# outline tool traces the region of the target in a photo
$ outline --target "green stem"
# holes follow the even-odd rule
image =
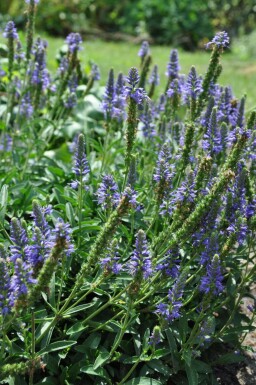
[[[5,359],[4,358],[5,344],[6,335],[6,331],[7,330],[3,329],[2,334],[2,338],[1,353],[1,360]]]
[[[106,126],[106,134],[103,147],[103,154],[101,166],[100,170],[100,174],[102,173],[105,167],[106,158],[108,146],[109,133],[110,127],[109,120],[106,124],[107,128]]]
[[[82,211],[83,205],[84,189],[83,176],[80,174],[78,190],[78,225],[79,229],[78,236],[78,249],[80,248],[81,242],[82,220]]]
[[[61,275],[61,280],[60,287],[58,295],[57,304],[57,311],[58,313],[59,309],[61,299],[63,284],[64,278],[64,274],[65,266],[66,256],[65,256],[62,262]]]
[[[31,358],[32,363],[34,362],[35,354],[35,316],[34,311],[32,308],[31,323],[31,329],[32,337],[31,335],[32,340],[31,345]],[[34,371],[34,366],[32,365],[31,369],[30,367],[29,380],[29,385],[33,385]]]
[[[114,353],[120,344],[125,333],[128,325],[129,325],[130,320],[128,319],[130,318],[131,302],[130,302],[126,313],[125,316],[124,322],[119,335],[116,342],[114,344],[111,350],[109,355],[109,359],[111,359],[112,358]]]
[[[231,323],[235,314],[236,313],[239,306],[240,306],[240,302],[242,298],[242,294],[240,294],[234,307],[226,323],[221,329],[215,336],[216,340],[219,336],[223,336],[223,334],[224,332]],[[238,289],[235,291],[238,292]],[[239,286],[240,288],[240,285]]]
[[[141,357],[138,357],[137,361],[136,361],[128,372],[125,376],[122,381],[117,384],[117,385],[121,385],[124,384],[124,383],[130,376],[136,368],[141,361]]]
[[[104,330],[104,327],[110,322],[114,320],[120,316],[124,313],[124,310],[122,310],[113,317],[105,322],[99,326],[88,332],[91,334],[99,330]]]
[[[73,304],[68,309],[68,311],[75,307],[81,302],[91,293],[104,281],[105,277],[103,275],[99,281],[94,283],[90,289],[85,293]],[[61,313],[64,314],[63,312],[66,310],[66,300],[65,303],[63,307],[61,309]]]
[[[83,321],[82,324],[84,325],[90,320],[107,308],[109,306],[112,304],[114,304],[114,301],[120,297],[128,288],[126,287],[114,297],[110,299],[103,305],[94,312]]]

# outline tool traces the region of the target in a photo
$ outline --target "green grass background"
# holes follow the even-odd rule
[[[123,42],[108,42],[96,40],[94,41],[88,41],[84,43],[84,49],[80,52],[80,56],[84,65],[90,60],[98,64],[100,68],[102,77],[101,84],[105,85],[110,67],[114,68],[116,74],[119,72],[128,73],[130,67],[134,66],[139,68],[140,59],[138,55],[139,46],[131,43]],[[223,71],[218,82],[222,85],[231,85],[236,97],[239,98],[246,94],[247,98],[246,106],[248,110],[256,106],[256,61],[252,59],[243,59],[231,51],[228,51],[223,54],[221,61],[223,67]],[[207,68],[211,52],[209,51],[200,51],[193,53],[189,52],[185,52],[179,49],[179,56],[181,69],[181,73],[187,74],[191,66],[195,64],[198,74],[204,74]],[[166,79],[165,73],[171,48],[167,46],[152,46],[151,49],[153,63],[159,66],[161,89],[165,85]],[[48,56],[49,62],[49,66],[53,69],[55,65],[55,57],[59,47],[63,44],[63,40],[58,38],[47,38],[49,43],[49,51]]]
[[[130,67],[134,66],[139,68],[140,59],[137,54],[140,47],[134,44],[126,42],[108,42],[96,40],[94,41],[85,41],[83,45],[83,49],[79,54],[82,60],[83,66],[86,66],[90,60],[98,64],[102,75],[100,84],[105,85],[110,67],[114,68],[115,73],[122,72],[127,75]],[[231,85],[236,97],[239,98],[246,94],[247,98],[246,107],[247,111],[256,106],[256,61],[251,58],[244,58],[228,49],[223,55],[221,61],[223,67],[223,71],[218,82],[222,85]],[[179,56],[181,69],[181,73],[187,74],[191,66],[195,64],[198,74],[204,74],[207,67],[211,52],[209,51],[185,52],[179,49]],[[165,85],[166,81],[165,73],[171,48],[167,46],[152,46],[151,51],[153,60],[153,64],[158,64],[160,73],[161,91]],[[45,37],[49,43],[47,60],[49,69],[53,72],[57,65],[56,58],[57,51],[64,43],[64,39],[51,37]],[[24,35],[20,40],[24,40]]]

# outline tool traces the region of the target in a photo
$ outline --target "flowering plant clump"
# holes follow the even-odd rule
[[[256,277],[255,259],[256,195],[256,112],[245,115],[245,98],[236,99],[230,87],[221,86],[216,82],[221,71],[220,56],[230,43],[226,32],[218,33],[206,47],[212,50],[208,69],[204,75],[198,75],[194,66],[187,75],[181,75],[178,50],[172,50],[167,68],[165,84],[159,98],[154,93],[160,85],[157,65],[151,66],[152,59],[148,43],[144,41],[139,53],[140,72],[133,66],[127,76],[110,71],[104,93],[99,92],[94,82],[99,80],[99,69],[93,62],[90,74],[84,75],[79,61],[82,45],[80,34],[72,33],[67,37],[67,45],[59,56],[59,69],[54,79],[48,70],[46,54],[47,43],[39,38],[34,42],[34,21],[38,0],[26,1],[28,8],[27,41],[23,52],[14,23],[9,22],[4,32],[8,47],[7,61],[2,62],[0,85],[1,144],[0,247],[0,382],[8,384],[32,384],[144,385],[183,384],[194,385],[215,383],[214,367],[222,363],[235,362],[242,358],[242,343],[247,332],[253,330],[256,310],[253,302],[250,306],[251,317],[242,314],[241,305]],[[88,100],[95,102],[93,118],[88,108]]]

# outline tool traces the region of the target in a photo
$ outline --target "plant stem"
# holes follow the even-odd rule
[[[31,368],[30,367],[29,380],[29,385],[33,385],[34,371],[34,367],[35,349],[35,318],[34,311],[32,308],[31,323],[31,339],[32,337],[31,346],[31,360],[33,364]]]
[[[141,361],[141,357],[138,357],[137,361],[134,364],[125,376],[122,381],[117,384],[117,385],[121,385],[124,384],[125,381],[129,378],[132,373],[136,368]]]

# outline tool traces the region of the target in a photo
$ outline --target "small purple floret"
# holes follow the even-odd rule
[[[69,51],[72,53],[76,52],[80,50],[82,50],[82,39],[80,34],[78,33],[71,33],[67,36],[66,41],[67,45],[68,43]]]
[[[207,49],[212,47],[215,46],[220,49],[227,48],[229,45],[230,40],[228,35],[227,32],[223,31],[217,33],[212,40],[205,45]]]
[[[137,234],[135,244],[135,248],[130,261],[129,265],[129,269],[132,275],[136,277],[137,275],[142,274],[144,279],[146,279],[151,276],[153,272],[152,267],[151,256],[146,238],[146,235],[143,230],[139,230]]]
[[[112,176],[113,175],[107,175],[105,176],[104,176],[96,193],[98,201],[98,204],[102,206],[103,209],[106,209],[112,207],[116,208],[120,200],[120,195],[118,191],[118,187]]]
[[[16,27],[13,21],[9,21],[6,26],[3,35],[3,37],[9,39],[14,39],[14,40],[18,39],[18,34],[16,28]]]

